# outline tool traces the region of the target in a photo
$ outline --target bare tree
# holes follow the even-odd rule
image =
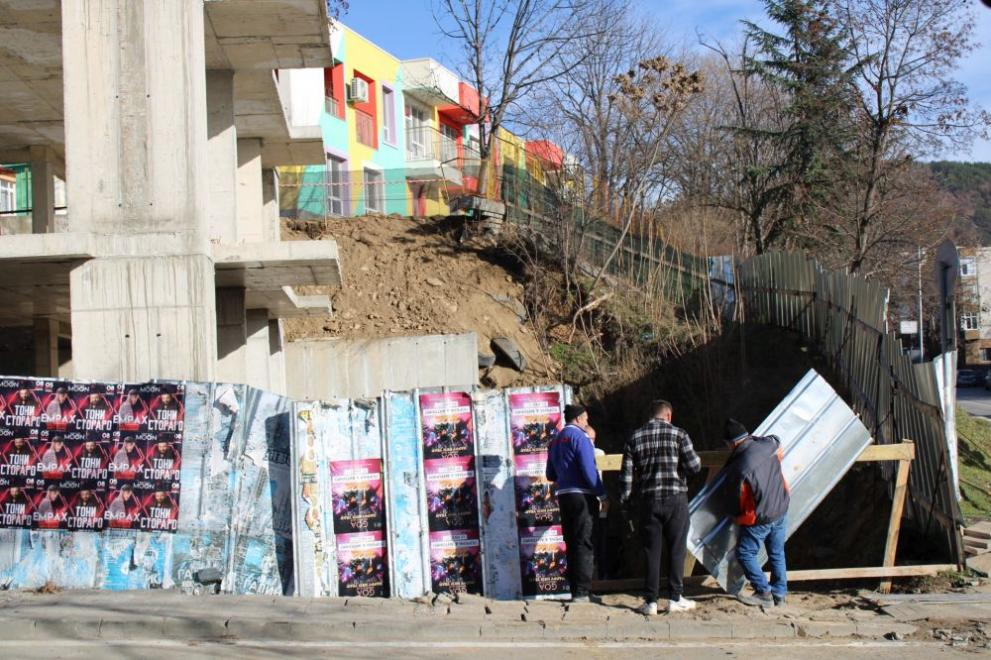
[[[480,94],[482,106],[478,121],[480,146],[479,192],[483,195],[488,191],[493,137],[531,93],[571,70],[581,59],[568,45],[595,30],[588,18],[599,4],[593,0],[436,0],[435,18],[443,34],[461,44],[464,60],[462,74]]]
[[[859,71],[860,100],[858,121],[860,128],[859,143],[846,178],[855,190],[857,204],[847,213],[835,214],[831,233],[848,242],[847,265],[852,272],[863,271],[869,264],[871,251],[883,246],[886,226],[891,225],[889,197],[902,195],[899,184],[908,181],[912,158],[937,152],[942,146],[966,144],[976,136],[986,136],[991,122],[987,113],[969,105],[965,87],[951,77],[961,58],[976,47],[973,41],[974,19],[970,6],[955,0],[838,0],[838,12],[848,31],[850,43],[857,59],[865,63]]]

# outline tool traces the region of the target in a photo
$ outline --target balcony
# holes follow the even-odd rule
[[[326,113],[335,118],[339,117],[339,105],[338,100],[331,96],[325,96],[325,107]]]
[[[464,176],[476,176],[478,167],[478,154],[458,143],[455,138],[431,126],[419,126],[406,128],[406,148],[407,176],[411,178],[434,179],[442,179],[452,185],[460,187],[464,184]]]

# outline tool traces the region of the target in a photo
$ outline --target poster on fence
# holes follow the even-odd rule
[[[548,447],[560,429],[562,420],[560,391],[519,393],[509,394],[510,437],[513,453],[515,499],[519,540],[522,590],[525,597],[554,596],[568,592],[565,546],[560,529],[560,510],[552,485],[545,477]]]
[[[520,528],[560,524],[560,510],[552,485],[545,477],[546,454],[527,454],[514,457],[515,474],[514,481],[518,524]]]
[[[382,531],[385,526],[385,515],[381,458],[370,459],[335,461],[330,463],[334,530],[336,534],[348,534],[360,532]]]
[[[481,593],[482,585],[477,485],[474,453],[475,447],[471,400],[466,392],[424,393],[419,396],[421,429],[423,448],[423,473],[430,544],[429,552],[432,587],[434,591]]]
[[[431,532],[429,536],[431,575],[431,589],[436,593],[482,593],[482,576],[479,535],[476,530],[449,531]]]
[[[568,592],[566,546],[564,542],[562,529],[558,525],[548,527],[532,527],[520,529],[520,553],[522,584],[523,596],[557,595]]]
[[[40,379],[15,379],[7,378],[0,381],[0,427],[21,430],[39,428],[43,411],[43,400],[47,402],[51,399],[52,388],[53,382]]]
[[[368,532],[336,535],[336,546],[338,570],[338,596],[347,596],[387,597],[389,593],[385,535],[383,531]]]
[[[510,419],[513,454],[518,455],[545,453],[561,426],[560,393],[556,391],[509,394]]]
[[[432,393],[419,395],[420,403],[422,434],[425,460],[474,455],[474,445],[470,396],[463,392],[452,392],[448,393]]]
[[[476,494],[475,460],[472,455],[455,457],[425,461],[424,466],[425,487],[427,500],[428,526],[431,531],[445,531],[463,529],[476,529],[478,525],[478,505]]]

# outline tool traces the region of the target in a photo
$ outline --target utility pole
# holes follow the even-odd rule
[[[923,333],[923,298],[922,281],[923,259],[923,250],[921,246],[918,247],[918,318],[917,333],[918,335],[919,363],[924,362],[925,357]]]

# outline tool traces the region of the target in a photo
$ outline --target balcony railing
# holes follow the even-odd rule
[[[434,160],[439,161],[445,166],[449,166],[461,170],[473,164],[477,167],[478,154],[474,150],[458,144],[454,138],[431,126],[406,127],[406,143],[407,161],[415,161]]]
[[[372,147],[376,147],[375,125],[374,118],[369,114],[356,108],[355,111],[357,135],[357,141],[361,144]]]
[[[330,115],[334,117],[339,117],[339,105],[337,99],[328,95],[325,99],[325,106],[326,112]]]

